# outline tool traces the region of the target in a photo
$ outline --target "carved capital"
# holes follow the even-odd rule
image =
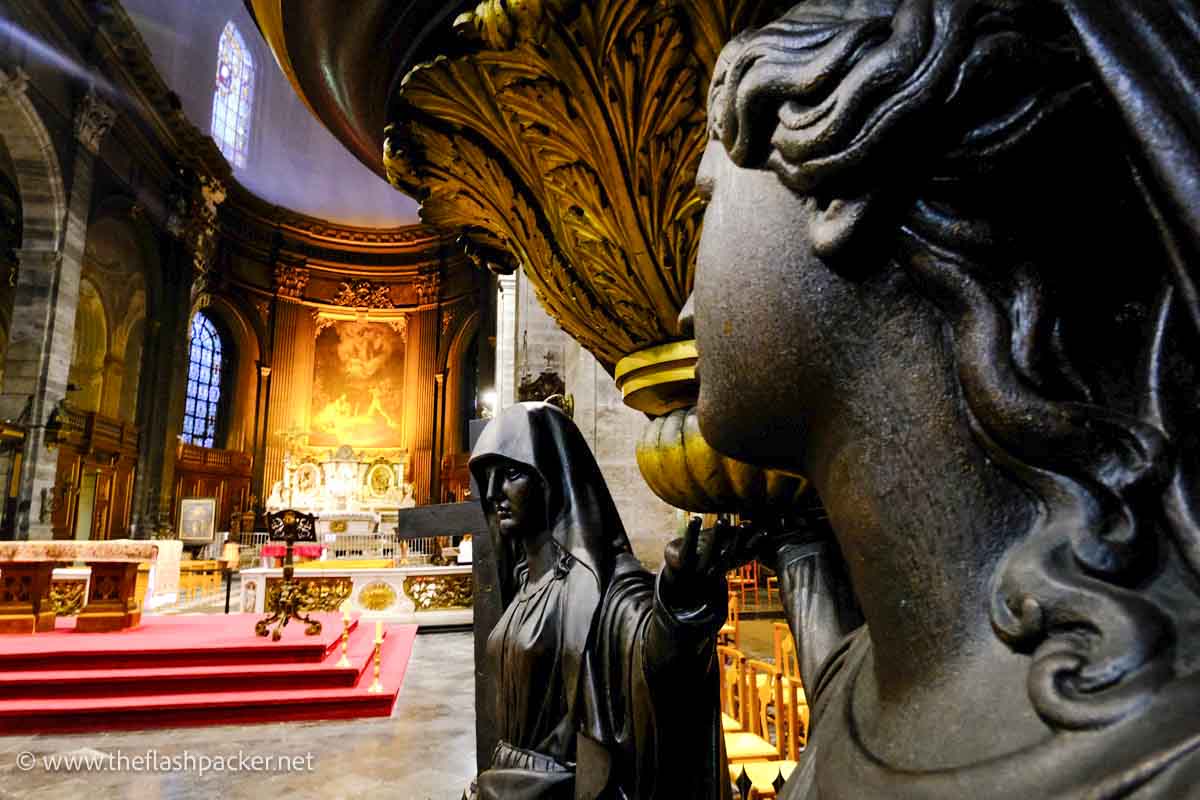
[[[76,114],[75,123],[75,135],[80,144],[93,155],[98,154],[102,140],[115,122],[116,110],[91,90],[82,100]]]
[[[0,93],[11,96],[17,96],[24,95],[27,91],[29,83],[29,76],[20,66],[15,66],[7,71],[0,71]]]
[[[420,274],[414,280],[414,286],[416,290],[419,304],[423,305],[436,302],[440,288],[440,279],[438,274],[434,273]]]
[[[276,292],[283,296],[293,298],[301,298],[310,279],[310,273],[307,268],[296,265],[279,264],[274,268],[274,282]]]

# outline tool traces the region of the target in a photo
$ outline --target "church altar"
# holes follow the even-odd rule
[[[394,449],[355,449],[345,444],[333,449],[292,444],[284,454],[282,479],[274,483],[266,502],[268,512],[288,508],[315,514],[326,521],[333,532],[338,532],[339,524],[356,525],[366,521],[378,525],[381,512],[415,505],[411,484],[404,482],[407,451]]]
[[[90,568],[85,604],[78,612],[76,630],[83,632],[109,631],[136,626],[141,620],[142,607],[136,596],[139,566],[156,558],[159,549],[155,543],[127,540],[87,541],[0,541],[0,586],[8,587],[8,600],[0,603],[0,633],[29,633],[54,630],[56,611],[52,595],[53,572],[58,564],[86,563]]]
[[[473,581],[471,565],[442,567],[425,565],[384,568],[338,568],[325,561],[325,568],[296,567],[294,574],[303,594],[307,596],[309,611],[348,611],[362,614],[363,618],[433,627],[472,624]],[[267,613],[282,579],[282,568],[254,568],[241,571],[242,612]]]

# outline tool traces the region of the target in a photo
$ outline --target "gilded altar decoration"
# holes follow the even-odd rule
[[[403,410],[405,348],[403,337],[387,324],[362,321],[338,321],[321,331],[316,341],[309,444],[315,446],[336,446],[344,443],[356,447],[376,447],[393,445],[400,441]]]
[[[338,611],[343,603],[351,596],[353,585],[351,578],[339,577],[293,578],[299,593],[299,609],[305,612]],[[275,611],[282,584],[282,579],[269,578],[266,583],[265,610],[270,613]]]
[[[448,609],[471,608],[473,601],[473,579],[471,575],[435,575],[407,577],[404,582],[404,592],[412,600],[417,611]]]
[[[389,309],[394,308],[395,304],[391,298],[390,286],[382,285],[377,285],[366,279],[340,283],[338,292],[331,301],[335,305],[356,308],[373,309]]]
[[[82,580],[52,580],[50,587],[50,596],[56,615],[61,616],[76,616],[85,605],[86,597],[86,582]]]
[[[676,318],[691,289],[703,206],[693,184],[706,139],[703,105],[709,77],[720,47],[737,31],[756,21],[764,4],[739,0],[696,0],[657,4],[626,0],[580,3],[562,0],[517,4],[488,0],[460,17],[455,27],[480,49],[458,58],[441,58],[407,75],[402,87],[385,147],[384,162],[392,184],[423,199],[423,220],[467,233],[471,251],[482,261],[523,267],[546,311],[610,370],[623,355],[676,338]]]
[[[356,601],[360,607],[370,611],[383,611],[393,606],[397,599],[397,593],[391,585],[383,581],[376,581],[363,586],[360,590]]]
[[[345,533],[348,528],[348,524],[346,520],[335,520],[337,519],[329,521],[329,529],[331,533]]]

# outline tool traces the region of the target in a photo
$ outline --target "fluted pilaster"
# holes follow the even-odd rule
[[[435,445],[434,441],[437,404],[437,387],[434,376],[437,371],[437,351],[439,328],[437,308],[426,308],[409,316],[405,387],[407,395],[406,402],[405,442],[409,454],[408,479],[414,483],[414,495],[419,503],[429,502]]]
[[[277,301],[274,316],[272,358],[267,408],[266,439],[263,486],[264,492],[269,492],[271,486],[282,477],[282,460],[286,443],[284,433],[290,430],[308,430],[315,352],[315,333],[310,309],[296,301],[282,296]]]

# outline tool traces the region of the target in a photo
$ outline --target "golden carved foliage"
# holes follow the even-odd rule
[[[509,252],[525,270],[549,314],[609,368],[632,351],[675,338],[676,317],[692,288],[702,209],[693,183],[706,140],[703,108],[708,79],[719,47],[765,4],[745,0],[599,0],[593,2],[490,0],[460,18],[456,26],[479,40],[481,50],[457,59],[439,59],[409,74],[400,92],[405,127],[390,130],[384,159],[393,183],[424,198],[421,215],[428,223],[460,229],[483,246]]]

